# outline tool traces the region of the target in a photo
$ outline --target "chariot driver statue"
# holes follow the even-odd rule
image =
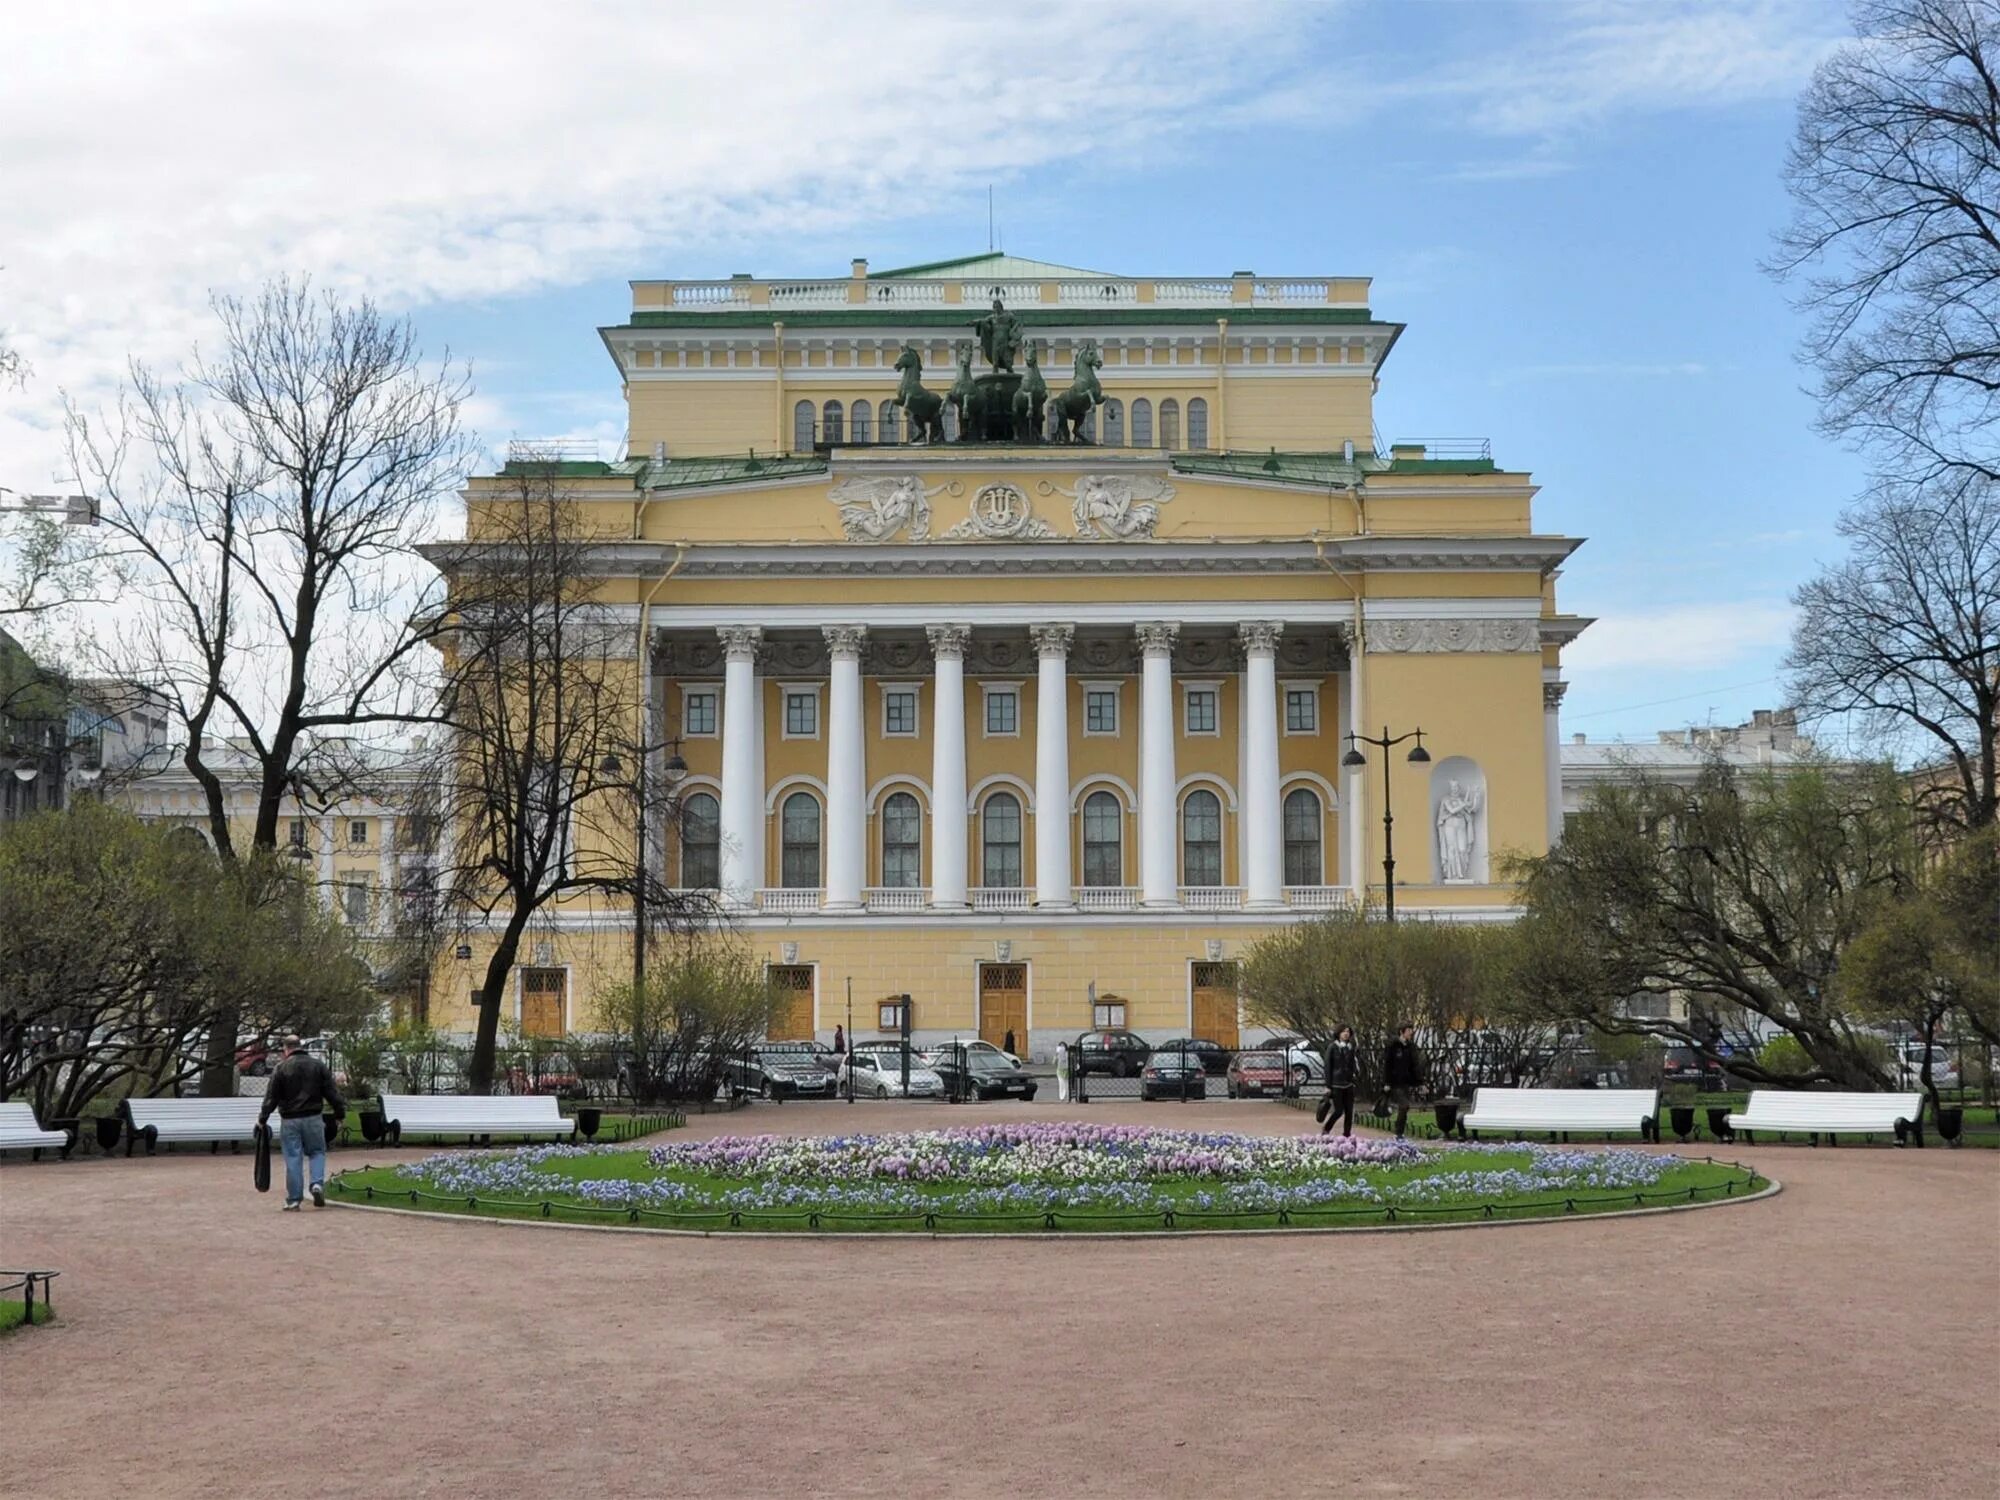
[[[1014,369],[1014,356],[1022,348],[1023,338],[1020,321],[1016,315],[1005,309],[1002,299],[996,296],[993,300],[991,313],[975,322],[974,327],[979,339],[982,353],[995,371],[1010,372]]]

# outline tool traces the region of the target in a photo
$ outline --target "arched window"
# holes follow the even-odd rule
[[[1192,887],[1213,887],[1222,885],[1222,819],[1219,799],[1212,791],[1198,789],[1189,793],[1183,804],[1183,884]]]
[[[1022,814],[1020,801],[1010,792],[995,792],[984,803],[981,821],[982,849],[982,885],[987,887],[1019,888],[1023,881],[1022,850]]]
[[[781,885],[793,889],[811,889],[821,886],[821,811],[817,798],[806,791],[797,791],[788,796],[783,803],[781,817]]]
[[[1286,886],[1318,886],[1324,884],[1322,854],[1323,811],[1320,797],[1309,788],[1299,787],[1288,794],[1283,803],[1283,825],[1285,882]]]
[[[897,792],[889,797],[883,805],[882,824],[882,886],[905,890],[921,885],[921,815],[917,799],[909,792]]]
[[[829,444],[838,444],[844,442],[844,412],[842,403],[836,400],[829,400],[824,405],[822,413],[823,441]]]
[[[1138,398],[1131,405],[1131,445],[1142,448],[1153,446],[1153,415],[1151,402],[1145,398]]]
[[[811,401],[801,400],[795,404],[793,450],[799,452],[810,452],[814,445],[815,423],[815,409]]]
[[[1122,402],[1116,399],[1108,399],[1103,405],[1103,441],[1106,446],[1124,447],[1124,411]]]
[[[899,427],[900,419],[900,410],[893,402],[883,401],[880,410],[879,441],[886,444],[892,444],[900,441]]]
[[[1196,450],[1206,449],[1208,445],[1208,407],[1204,398],[1196,397],[1190,399],[1187,410],[1188,446]]]
[[[873,420],[871,405],[867,400],[858,400],[853,403],[851,415],[852,433],[852,441],[857,444],[870,443]]]
[[[1088,887],[1117,887],[1123,884],[1122,843],[1123,812],[1117,797],[1109,791],[1096,791],[1086,798],[1082,810],[1083,884]]]
[[[719,804],[716,797],[706,792],[695,792],[684,799],[681,824],[682,853],[681,886],[692,889],[719,889],[719,861],[720,843]]]
[[[1160,447],[1171,450],[1180,448],[1180,409],[1177,400],[1169,399],[1161,401],[1159,409]]]

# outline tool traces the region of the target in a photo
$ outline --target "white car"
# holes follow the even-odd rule
[[[1295,1036],[1278,1036],[1241,1050],[1274,1051],[1284,1055],[1293,1086],[1302,1087],[1323,1083],[1325,1075],[1325,1060],[1322,1051],[1302,1038]]]
[[[854,1096],[881,1099],[895,1097],[942,1098],[945,1091],[942,1078],[913,1054],[908,1071],[907,1094],[904,1085],[902,1059],[897,1053],[868,1050],[851,1054],[842,1070],[841,1085],[845,1088],[851,1078]]]
[[[950,1054],[955,1046],[963,1049],[969,1058],[983,1054],[1017,1069],[1025,1066],[1020,1056],[1005,1051],[984,1039],[967,1039],[954,1043],[939,1043],[924,1047],[919,1053],[927,1059],[934,1060],[941,1056]]]

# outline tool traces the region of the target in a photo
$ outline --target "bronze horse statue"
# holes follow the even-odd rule
[[[1048,395],[1047,383],[1039,368],[1037,342],[1030,341],[1025,348],[1026,374],[1022,384],[1015,392],[1012,399],[1012,415],[1015,441],[1020,442],[1040,442],[1045,419],[1045,408]]]
[[[945,437],[942,416],[944,398],[923,388],[921,382],[923,363],[915,344],[905,344],[894,368],[901,373],[901,381],[893,402],[904,409],[908,419],[909,441],[913,443],[943,442]]]
[[[957,377],[943,400],[956,410],[960,441],[970,441],[973,435],[973,425],[969,419],[972,411],[976,390],[972,375],[973,346],[968,342],[959,344],[956,351]]]
[[[1050,407],[1056,418],[1054,441],[1064,443],[1088,443],[1082,432],[1082,423],[1095,406],[1103,402],[1104,396],[1096,374],[1104,362],[1094,342],[1085,342],[1075,356],[1072,385],[1065,391],[1051,398]]]

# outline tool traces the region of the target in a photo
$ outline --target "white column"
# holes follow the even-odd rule
[[[319,820],[320,849],[319,858],[319,882],[322,908],[332,912],[336,907],[335,873],[335,818],[330,815],[323,815]]]
[[[759,687],[756,668],[756,650],[762,635],[758,627],[718,627],[718,633],[725,651],[725,671],[722,732],[722,790],[720,810],[720,881],[725,902],[746,906],[754,897],[758,876],[763,790],[758,751]]]
[[[1246,685],[1242,742],[1246,772],[1240,815],[1245,819],[1247,854],[1244,876],[1246,908],[1270,909],[1284,904],[1275,663],[1275,651],[1283,626],[1277,621],[1242,622],[1238,632],[1246,652]]]
[[[390,927],[397,909],[397,860],[395,844],[396,817],[393,811],[385,811],[377,820],[379,841],[377,902],[374,920],[378,927],[385,930]]]
[[[831,654],[828,723],[826,909],[856,911],[862,906],[866,867],[866,809],[865,738],[860,665],[860,655],[866,634],[865,627],[848,625],[822,627]]]
[[[1172,685],[1172,651],[1179,625],[1169,622],[1146,622],[1134,627],[1142,652],[1139,818],[1139,847],[1142,902],[1148,906],[1170,906],[1178,903],[1177,878],[1175,712]]]
[[[1357,908],[1364,904],[1368,885],[1373,873],[1370,867],[1368,797],[1365,767],[1343,768],[1342,784],[1341,836],[1345,851],[1346,872]],[[1362,724],[1362,684],[1359,646],[1350,641],[1350,663],[1346,676],[1340,746],[1343,757],[1347,747],[1344,734],[1361,732]]]
[[[1559,680],[1545,680],[1543,684],[1545,773],[1547,802],[1547,842],[1551,849],[1561,841],[1564,820],[1561,763],[1560,705],[1569,684]]]
[[[965,739],[964,653],[970,637],[970,628],[953,624],[926,628],[936,662],[932,733],[931,826],[932,906],[944,908],[963,908],[967,902],[967,860],[968,802]]]
[[[1073,903],[1070,849],[1070,798],[1067,659],[1075,627],[1063,624],[1032,627],[1030,633],[1038,653],[1038,708],[1036,734],[1036,905],[1065,908]]]

